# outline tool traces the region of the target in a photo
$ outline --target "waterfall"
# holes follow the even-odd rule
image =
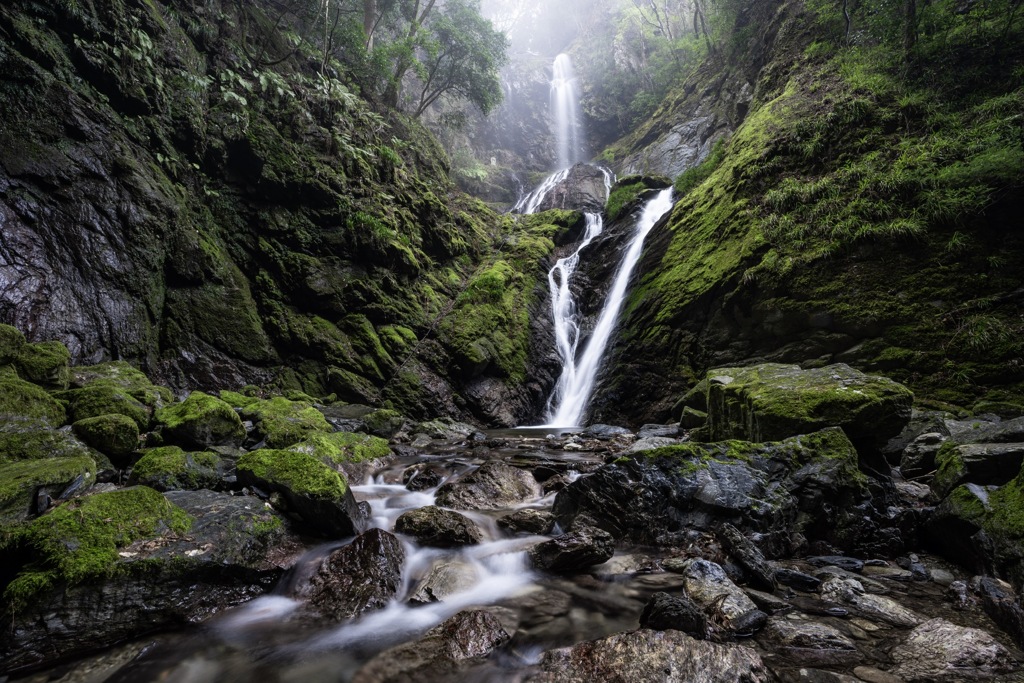
[[[576,353],[579,331],[575,308],[568,291],[568,275],[578,262],[579,252],[590,241],[586,237],[580,248],[572,256],[558,262],[549,275],[558,349],[564,363],[563,370],[549,403],[547,427],[571,427],[580,426],[590,399],[607,345],[615,329],[626,295],[628,284],[641,254],[645,237],[657,222],[672,206],[671,187],[660,192],[646,204],[636,226],[630,243],[616,274],[597,323],[582,355],[577,362]],[[564,262],[570,262],[572,267],[562,267]],[[591,228],[588,219],[588,235]]]
[[[567,54],[561,54],[556,57],[553,67],[553,79],[551,83],[551,106],[554,116],[558,168],[567,168],[583,158],[582,142],[582,128],[579,117],[579,94],[576,79],[571,60]]]

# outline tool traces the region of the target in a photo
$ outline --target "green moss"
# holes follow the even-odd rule
[[[220,481],[221,458],[215,454],[207,452],[187,453],[177,446],[147,449],[133,467],[129,481],[133,484],[142,484],[161,491],[183,489],[191,490],[216,487]]]
[[[37,488],[41,486],[65,486],[82,476],[86,488],[95,482],[96,464],[90,456],[68,457],[70,458],[50,458],[19,461],[0,466],[0,521],[6,524],[22,521],[32,506]],[[50,493],[55,497],[62,491],[54,490]]]
[[[959,449],[959,445],[950,439],[942,444],[935,457],[937,471],[931,483],[933,490],[942,495],[961,482],[965,473],[965,466]]]
[[[16,364],[19,374],[28,381],[52,390],[62,390],[67,388],[70,380],[70,352],[62,342],[54,341],[47,341],[24,345],[17,359]]]
[[[133,420],[140,431],[148,431],[151,418],[151,411],[149,407],[133,397],[123,389],[113,384],[95,383],[86,387],[65,392],[60,395],[69,400],[70,415],[75,422],[86,419],[115,414],[123,415]]]
[[[12,326],[4,324],[0,324],[0,366],[8,365],[14,362],[20,354],[22,349],[26,343],[25,337],[21,331]]]
[[[386,440],[375,436],[346,432],[335,432],[328,434],[314,434],[305,440],[292,446],[288,450],[309,454],[328,465],[339,465],[347,463],[356,463],[388,457],[392,453]]]
[[[347,489],[347,482],[340,474],[311,455],[295,451],[264,449],[260,449],[243,455],[237,462],[237,470],[251,472],[253,476],[261,480],[286,487],[297,494],[317,498],[333,500],[341,499]]]
[[[174,402],[173,393],[166,387],[154,385],[144,373],[126,361],[111,361],[90,366],[77,366],[72,368],[72,377],[71,386],[77,388],[100,386],[108,386],[120,389],[150,409],[157,409]]]
[[[300,441],[317,432],[330,432],[332,428],[320,411],[303,401],[291,401],[283,397],[274,398],[249,405],[242,410],[242,416],[253,421],[258,432],[266,442],[268,447],[274,449],[284,448]]]
[[[66,415],[64,406],[41,388],[17,377],[12,373],[1,373],[0,378],[0,417],[7,416],[44,419],[54,426],[62,425],[65,421]]]
[[[15,542],[32,553],[33,559],[5,590],[3,599],[15,613],[21,609],[35,596],[51,587],[77,584],[109,576],[117,570],[120,550],[139,540],[155,538],[167,534],[182,534],[188,531],[193,521],[189,515],[152,489],[145,487],[134,487],[117,491],[101,493],[70,501],[28,524],[18,532]]]
[[[138,427],[134,420],[126,416],[118,414],[112,414],[88,418],[75,422],[72,426],[74,433],[88,445],[108,455],[119,456],[128,454],[136,450],[139,444],[139,432]]]
[[[390,436],[401,427],[404,421],[404,417],[395,410],[387,409],[379,409],[368,414],[363,418],[364,422],[371,433],[379,435],[385,435]]]
[[[631,204],[641,192],[647,188],[645,184],[641,182],[629,184],[623,184],[620,182],[610,193],[606,204],[605,211],[610,221],[619,217],[623,209]]]
[[[179,404],[158,410],[155,415],[156,422],[163,426],[166,437],[180,440],[186,444],[202,447],[227,443],[240,443],[245,437],[245,429],[239,416],[232,407],[220,399],[198,391],[193,391],[188,398]]]
[[[69,432],[53,429],[47,421],[36,419],[6,418],[0,417],[0,463],[24,460],[35,460],[47,458],[70,458],[82,456],[90,456],[93,452]]]

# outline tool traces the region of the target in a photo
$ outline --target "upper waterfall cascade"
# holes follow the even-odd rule
[[[558,168],[563,169],[584,159],[583,140],[583,128],[579,113],[579,91],[577,81],[570,57],[563,53],[556,57],[553,66],[553,79],[551,83],[551,110],[553,114],[557,147],[557,158]]]

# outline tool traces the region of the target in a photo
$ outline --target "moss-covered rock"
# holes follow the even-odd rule
[[[306,525],[332,537],[353,536],[365,528],[365,520],[343,476],[333,469],[307,453],[283,450],[261,449],[243,455],[236,464],[238,482],[244,486],[253,486],[265,491],[282,493],[289,510],[299,516]]]
[[[49,458],[61,458],[92,457],[97,454],[68,431],[53,429],[47,421],[39,419],[0,417],[0,463]]]
[[[10,417],[39,418],[45,420],[54,426],[61,426],[66,421],[66,412],[63,405],[40,387],[17,377],[14,372],[9,370],[5,372],[0,369],[0,417]]]
[[[35,597],[58,585],[69,586],[109,576],[116,568],[121,550],[138,540],[158,537],[169,532],[184,533],[192,526],[192,518],[153,489],[145,487],[135,487],[121,490],[97,494],[70,501],[16,531],[6,544],[30,549],[33,558],[4,590],[3,599],[6,606],[15,613],[25,608]]]
[[[26,343],[26,340],[23,333],[15,327],[4,324],[0,324],[0,366],[11,364],[17,359]]]
[[[120,389],[152,410],[161,408],[174,402],[174,395],[168,388],[154,384],[142,371],[125,361],[111,361],[89,366],[76,366],[71,368],[71,387],[78,388],[101,386],[112,386]]]
[[[708,421],[710,440],[745,439],[752,441],[772,441],[833,426],[841,427],[858,447],[877,448],[901,431],[910,418],[913,394],[903,386],[885,377],[868,375],[841,364],[806,370],[794,365],[763,364],[744,368],[720,368],[708,372]]]
[[[199,391],[194,391],[181,403],[158,410],[155,414],[155,421],[162,427],[165,439],[172,442],[176,441],[187,447],[203,448],[213,445],[239,445],[246,436],[245,429],[239,416],[231,406],[222,400]]]
[[[48,458],[17,461],[0,466],[0,525],[10,525],[22,522],[42,511],[37,504],[37,496],[40,489],[45,488],[50,496],[56,498],[72,484],[77,484],[77,491],[82,494],[95,482],[96,464],[90,456],[83,455],[69,458]]]
[[[1024,444],[1016,443],[988,444],[965,444],[959,445],[951,440],[941,446],[935,456],[937,471],[931,482],[931,489],[941,498],[958,486],[965,483],[980,485],[1003,485],[1015,478],[1024,463]]]
[[[379,437],[366,434],[346,432],[335,432],[331,433],[316,433],[299,443],[290,446],[288,450],[306,453],[329,465],[341,465],[349,463],[358,463],[385,458],[392,454],[387,441]]]
[[[27,380],[50,390],[62,390],[67,389],[70,379],[70,353],[68,349],[61,341],[45,341],[24,345],[16,361],[16,366],[20,375]]]
[[[242,408],[241,416],[246,419],[251,419],[260,438],[266,441],[267,447],[274,449],[285,448],[305,439],[310,435],[319,432],[327,433],[332,429],[322,413],[306,401],[295,401],[279,396],[271,399],[251,403]]]
[[[121,459],[135,451],[139,445],[139,429],[135,421],[129,417],[119,414],[110,414],[80,420],[72,424],[72,428],[75,434],[86,444],[115,459]]]
[[[72,389],[60,395],[69,401],[69,411],[72,421],[76,422],[87,419],[114,414],[126,416],[135,422],[140,432],[147,431],[150,427],[152,411],[147,405],[132,396],[126,390],[111,384],[97,383],[80,389]]]
[[[388,409],[379,409],[364,416],[363,419],[367,429],[373,434],[382,438],[388,439],[394,436],[405,424],[405,418],[401,414],[394,410]]]
[[[144,450],[142,457],[133,465],[129,480],[130,485],[141,484],[159,491],[213,489],[219,485],[224,467],[221,459],[216,453],[207,452],[187,453],[176,445]]]

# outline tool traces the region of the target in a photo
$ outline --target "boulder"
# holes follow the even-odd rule
[[[304,440],[288,447],[287,450],[309,454],[344,475],[348,480],[358,482],[364,481],[375,471],[385,466],[393,454],[386,440],[367,434],[340,431],[329,433],[315,432],[308,434]]]
[[[682,571],[685,581],[684,587],[688,596],[706,612],[710,609],[714,611],[713,620],[732,631],[746,632],[750,613],[761,612],[750,598],[737,586],[729,578],[721,566],[713,562],[702,559],[693,559],[686,562]]]
[[[913,395],[907,388],[885,377],[864,374],[842,363],[806,370],[795,365],[764,364],[743,368],[718,368],[708,372],[708,418],[709,440],[740,439],[759,442],[779,440],[799,434],[806,434],[828,427],[841,427],[858,449],[877,451],[892,437],[899,434],[910,418]]]
[[[25,344],[18,355],[15,364],[19,375],[25,379],[46,389],[58,391],[67,389],[70,381],[70,353],[68,349],[61,341],[45,341],[35,343]]]
[[[801,534],[809,540],[826,540],[838,547],[850,547],[871,534],[867,479],[857,468],[857,453],[841,429],[834,428],[773,443],[755,444],[746,442],[688,443],[637,453],[604,466],[589,476],[580,478],[557,494],[552,510],[561,528],[568,528],[581,516],[617,537],[643,543],[675,542],[671,534],[690,527],[709,529],[726,520],[742,531],[760,532],[774,553],[787,552],[792,534]]]
[[[243,455],[236,463],[237,480],[240,485],[257,487],[264,491],[281,493],[290,511],[298,515],[305,524],[331,537],[338,538],[356,535],[366,528],[365,516],[352,495],[344,477],[308,454],[282,450],[261,449]]]
[[[25,335],[18,329],[10,325],[4,324],[0,324],[0,366],[5,366],[11,364],[17,359],[26,343]]]
[[[422,638],[384,651],[372,659],[358,671],[352,679],[352,683],[406,683],[410,681],[457,680],[459,673],[476,665],[483,664],[486,658],[510,639],[498,618],[488,610],[470,610],[460,612],[425,633]]]
[[[140,436],[138,426],[135,421],[128,417],[120,414],[110,414],[79,420],[72,425],[73,432],[85,443],[112,458],[120,465],[127,464],[127,457],[138,449]]]
[[[758,547],[731,524],[725,523],[720,527],[718,535],[726,550],[747,573],[751,585],[773,593],[777,588],[774,567],[769,564]]]
[[[850,606],[869,618],[877,619],[894,626],[903,627],[910,627],[918,625],[923,621],[922,617],[891,599],[883,596],[867,593],[859,579],[832,576],[823,581],[820,590],[822,600],[836,604]]]
[[[291,446],[317,433],[329,433],[334,430],[322,414],[307,401],[291,401],[281,395],[267,400],[260,400],[241,408],[240,417],[253,422],[257,438],[262,440],[268,448],[281,449]]]
[[[395,597],[402,586],[401,571],[406,556],[401,543],[395,536],[378,528],[374,528],[359,535],[349,544],[333,552],[326,558],[299,595],[308,600],[311,607],[322,615],[332,620],[341,621],[352,618],[366,611],[383,608]]]
[[[949,440],[938,450],[935,459],[938,470],[931,483],[932,490],[941,498],[961,484],[970,483],[981,485],[1004,485],[1017,475],[1024,463],[1024,443],[968,444],[959,445]]]
[[[94,457],[100,455],[81,441],[70,431],[53,429],[47,419],[0,416],[0,463],[49,458]]]
[[[542,535],[550,533],[555,523],[554,517],[549,511],[530,508],[525,508],[498,519],[496,524],[501,528],[511,533],[521,533]]]
[[[69,401],[69,413],[72,421],[76,422],[82,420],[112,414],[119,414],[131,418],[136,424],[140,432],[148,431],[151,423],[152,409],[125,390],[117,386],[104,383],[95,383],[79,389],[72,389],[59,395]]]
[[[836,666],[852,664],[862,660],[854,642],[837,629],[826,624],[809,620],[780,617],[772,617],[758,636],[758,640],[770,650],[802,665],[827,665]]]
[[[640,681],[657,681],[661,683],[718,683],[722,681],[743,681],[747,683],[770,683],[774,678],[757,653],[751,648],[696,640],[678,630],[656,631],[642,629],[637,631],[617,634],[603,639],[584,642],[571,647],[546,652],[539,663],[540,673],[525,679],[530,683],[634,683]]]
[[[897,664],[890,672],[910,683],[941,683],[946,681],[989,680],[1016,671],[1019,667],[1012,654],[990,634],[980,629],[958,626],[940,618],[935,618],[924,622],[911,631],[904,642],[892,650],[891,657]]]
[[[73,499],[26,525],[13,541],[22,551],[9,556],[23,561],[20,572],[4,592],[6,627],[0,635],[0,648],[6,653],[0,673],[102,650],[153,631],[171,629],[204,619],[218,611],[253,598],[273,588],[291,562],[287,549],[298,547],[295,539],[287,534],[283,519],[254,498],[203,491],[180,491],[162,495],[146,487],[135,487]]]
[[[461,477],[455,481],[445,483],[437,490],[436,503],[441,506],[466,510],[487,510],[505,508],[537,497],[542,493],[532,473],[510,466],[499,460],[488,460],[477,469]]]
[[[456,512],[433,506],[427,506],[422,508],[407,511],[397,518],[395,525],[395,531],[412,537],[421,545],[442,548],[451,548],[481,543],[482,537],[480,529],[472,520]]]
[[[11,368],[0,368],[0,419],[9,418],[23,418],[44,420],[50,425],[56,427],[65,423],[66,413],[64,406],[38,385],[19,379]]]
[[[415,587],[409,602],[424,604],[446,601],[453,595],[466,591],[473,587],[479,579],[479,573],[474,565],[463,561],[454,560],[441,562],[432,566],[429,572]]]
[[[604,174],[599,167],[588,164],[578,163],[570,168],[556,184],[549,188],[539,205],[533,208],[533,212],[541,212],[553,209],[567,209],[599,213],[604,210],[607,193]]]
[[[130,485],[143,484],[159,491],[215,489],[220,483],[224,468],[221,459],[217,454],[208,452],[188,453],[175,445],[144,450],[141,458],[133,465],[128,481]]]
[[[947,437],[937,432],[928,432],[917,437],[903,450],[900,462],[900,470],[903,477],[909,479],[920,477],[933,473],[936,468],[936,456]]]
[[[407,489],[411,491],[420,491],[437,487],[441,484],[445,477],[445,473],[440,466],[429,463],[417,463],[406,468],[403,472],[402,480]]]
[[[992,577],[982,576],[977,576],[972,578],[970,585],[972,591],[979,597],[982,607],[992,620],[1010,635],[1018,646],[1024,645],[1024,608],[1022,608],[1020,598],[1011,585],[1006,582]]]
[[[60,500],[74,494],[84,493],[96,480],[96,462],[87,455],[23,460],[0,465],[0,525],[11,525],[23,522],[46,511],[51,499]],[[74,485],[74,491],[68,491]]]
[[[610,534],[600,529],[583,527],[534,546],[528,551],[528,556],[535,567],[555,573],[569,573],[576,572],[607,561],[614,553],[614,540]]]
[[[240,417],[230,405],[220,399],[195,390],[181,403],[158,410],[155,415],[156,422],[162,426],[165,439],[183,446],[202,449],[213,445],[239,445],[244,440],[246,433]]]
[[[702,609],[685,594],[673,595],[663,592],[656,592],[644,607],[639,619],[640,627],[662,631],[671,629],[683,632],[701,641],[707,636],[707,619]]]

